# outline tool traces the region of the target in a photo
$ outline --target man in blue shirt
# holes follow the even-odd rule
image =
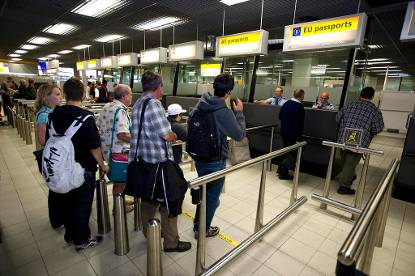
[[[255,103],[257,103],[261,105],[266,105],[268,104],[273,105],[277,105],[281,106],[288,101],[286,99],[282,97],[283,91],[283,87],[279,86],[277,86],[274,91],[274,96],[270,98],[263,100],[256,101]]]

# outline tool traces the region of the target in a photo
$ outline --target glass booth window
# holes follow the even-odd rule
[[[107,80],[108,82],[107,86],[110,92],[113,92],[113,86],[116,82],[116,84],[120,83],[121,71],[121,69],[119,68],[113,68],[109,69],[105,69],[103,72],[103,78]]]
[[[170,95],[172,94],[174,78],[174,71],[175,69],[174,64],[156,64],[152,65],[147,65],[143,66],[135,67],[134,71],[133,82],[133,92],[137,93],[142,92],[141,75],[147,70],[152,71],[161,75],[163,80],[163,90],[165,95]]]
[[[131,73],[133,69],[133,67],[124,67],[122,68],[121,83],[124,84],[130,85],[131,77]]]
[[[283,53],[280,51],[271,52],[266,56],[260,57],[257,73],[257,79],[255,89],[254,100],[266,99],[273,96],[273,92],[276,86],[282,86],[284,89],[283,97],[290,99],[294,89],[303,89],[305,92],[305,106],[311,107],[318,99],[321,92],[325,91],[329,93],[330,97],[329,102],[337,107],[339,106],[349,52],[349,49],[337,49],[335,50],[315,51],[311,52]]]
[[[225,58],[225,66],[224,71],[230,74],[234,77],[235,83],[234,89],[232,92],[232,97],[234,98],[238,97],[240,99],[244,101],[248,100],[254,64],[254,57],[240,57],[238,58]]]
[[[200,75],[200,62],[195,61],[193,62],[180,62],[179,65],[177,92],[177,95],[194,96],[199,94],[197,90],[198,78]]]

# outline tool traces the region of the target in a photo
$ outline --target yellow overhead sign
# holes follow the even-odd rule
[[[221,69],[221,64],[201,64],[201,69]]]
[[[256,42],[260,41],[261,37],[261,32],[257,31],[258,32],[247,33],[235,35],[226,36],[220,37],[220,46],[234,45],[247,43]]]
[[[93,65],[91,66],[96,66],[97,61],[95,60],[97,59],[91,59],[93,60],[88,60],[88,66]]]
[[[359,16],[353,16],[351,17],[338,19],[322,22],[307,24],[297,27],[291,27],[290,36],[294,37],[303,36],[309,36],[318,34],[338,32],[345,31],[354,30],[358,29],[359,23]]]
[[[77,70],[84,70],[85,69],[85,65],[84,61],[80,61],[76,62],[76,64]]]

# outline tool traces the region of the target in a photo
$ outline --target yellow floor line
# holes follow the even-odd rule
[[[220,232],[219,231],[218,237],[227,243],[234,247],[238,246],[239,244],[239,242],[225,234],[226,233]],[[190,219],[194,220],[194,217],[190,212],[183,210],[182,209],[182,214]]]

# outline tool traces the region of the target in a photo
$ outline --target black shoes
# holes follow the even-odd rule
[[[103,237],[101,236],[97,236],[95,237],[90,237],[88,241],[81,245],[76,245],[75,249],[79,252],[85,250],[85,249],[94,247],[103,240]]]
[[[338,194],[348,195],[352,195],[355,194],[356,191],[353,189],[347,187],[341,186],[340,186],[337,191]]]
[[[220,228],[216,226],[210,226],[209,230],[206,233],[206,237],[213,237],[218,235],[220,231]],[[198,231],[194,231],[194,238],[197,239],[199,238],[199,233]]]
[[[282,180],[293,180],[294,177],[292,175],[286,174],[288,175],[282,174],[278,174],[279,179]]]
[[[176,247],[174,248],[164,248],[164,251],[167,252],[183,252],[187,251],[191,249],[191,244],[190,242],[178,241],[178,243]]]

